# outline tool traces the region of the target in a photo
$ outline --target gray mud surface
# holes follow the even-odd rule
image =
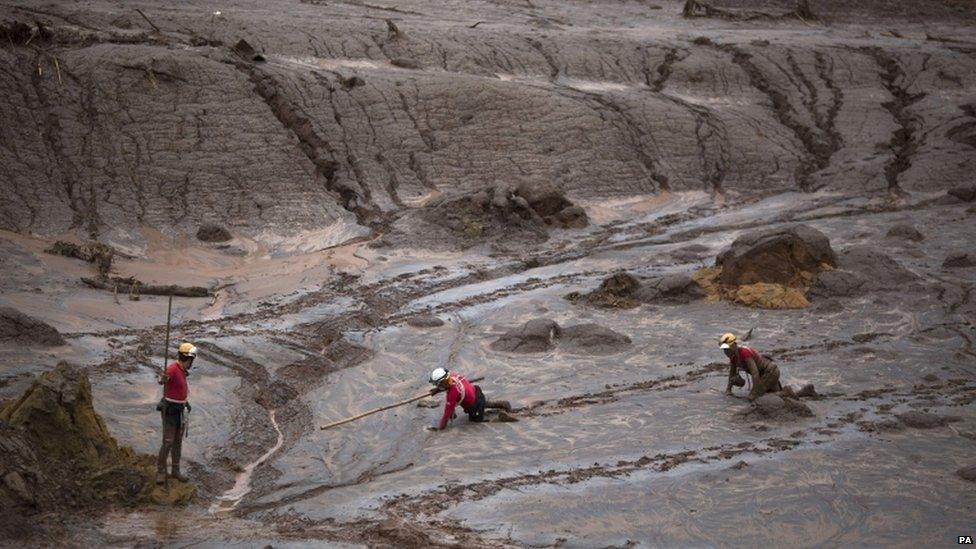
[[[201,350],[190,377],[191,427],[182,453],[199,496],[187,507],[103,507],[56,515],[17,511],[18,537],[0,545],[55,544],[98,546],[478,546],[943,545],[972,532],[976,494],[971,483],[976,422],[976,266],[976,42],[974,5],[963,0],[908,2],[810,0],[812,18],[779,0],[715,1],[712,16],[682,17],[683,2],[551,1],[228,1],[221,4],[52,0],[0,6],[0,303],[13,336],[0,339],[0,404],[17,398],[38,374],[65,360],[88,369],[95,406],[113,437],[141,453],[154,453],[160,440],[155,372],[163,363],[167,298],[119,288],[114,277],[156,287],[204,288],[206,296],[174,299],[172,341],[192,340]],[[805,308],[761,310],[707,298],[691,277],[746,233],[784,230],[801,223],[827,236],[837,264],[820,273]],[[487,396],[512,401],[514,422],[470,423],[462,416],[444,433],[426,432],[441,410],[412,404],[325,431],[322,425],[420,393],[437,365],[478,377]],[[784,385],[816,387],[814,395],[748,404],[745,389],[725,397],[726,365],[715,341],[732,330],[778,363]],[[58,241],[109,245],[116,252],[106,274],[81,259],[43,253]],[[633,277],[612,288],[601,284],[618,272]]]

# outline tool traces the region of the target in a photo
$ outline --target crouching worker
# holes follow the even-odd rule
[[[164,374],[160,376],[159,383],[164,385],[164,396],[157,407],[161,412],[163,428],[162,445],[158,454],[156,484],[163,484],[166,479],[166,470],[167,454],[171,455],[171,477],[186,483],[189,479],[180,472],[180,465],[182,442],[186,428],[185,413],[189,412],[187,376],[197,353],[196,347],[189,343],[182,343],[179,348],[177,361],[168,365]]]
[[[431,391],[432,395],[442,391],[446,392],[445,406],[443,415],[437,427],[429,429],[438,430],[443,430],[454,416],[456,407],[459,403],[466,414],[467,413],[470,421],[477,422],[486,422],[485,413],[486,408],[498,408],[510,411],[511,407],[507,401],[487,401],[480,387],[471,383],[463,376],[457,373],[453,373],[443,368],[437,368],[431,372],[429,382],[435,386]]]
[[[745,385],[745,379],[739,374],[739,370],[745,370],[752,378],[752,389],[747,398],[752,401],[769,392],[774,392],[782,390],[778,366],[774,362],[748,347],[738,345],[736,336],[731,333],[726,333],[720,337],[720,347],[730,360],[729,378],[726,390],[726,395],[731,395],[733,386],[741,387]]]

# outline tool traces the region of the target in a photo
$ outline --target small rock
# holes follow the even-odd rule
[[[196,235],[197,239],[204,242],[225,242],[231,240],[233,237],[227,229],[218,225],[209,223],[200,226]]]
[[[947,191],[948,194],[964,202],[971,202],[976,200],[976,185],[970,184],[968,185],[961,185],[953,188]]]
[[[522,326],[509,331],[490,345],[492,349],[498,351],[520,353],[532,353],[548,351],[555,347],[557,339],[561,333],[561,329],[557,323],[550,319],[532,319]]]
[[[738,470],[742,470],[749,465],[744,461],[740,461],[734,465],[729,468],[731,469]]]
[[[956,251],[950,253],[946,258],[942,265],[943,268],[967,268],[976,266],[976,255],[968,252],[960,251]]]
[[[446,323],[441,319],[432,315],[421,315],[423,316],[414,317],[407,320],[407,325],[417,328],[431,328],[443,326]]]
[[[921,378],[925,381],[930,382],[935,382],[939,380],[938,376],[932,373],[926,375]]]
[[[919,242],[925,239],[924,235],[920,232],[910,223],[900,223],[891,227],[886,234],[887,237]]]
[[[963,479],[970,482],[976,482],[976,464],[966,467],[962,468],[956,471],[956,474]]]
[[[797,393],[797,397],[805,397],[814,398],[818,397],[818,395],[813,384],[805,384]]]
[[[394,66],[406,69],[417,70],[421,68],[421,65],[417,61],[407,58],[399,57],[401,58],[394,58],[389,62]]]

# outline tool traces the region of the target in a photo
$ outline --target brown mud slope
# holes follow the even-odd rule
[[[150,502],[171,504],[188,502],[194,495],[194,487],[172,480],[167,487],[157,488],[154,483],[155,460],[152,456],[135,454],[130,448],[119,446],[93,408],[91,387],[86,373],[77,367],[62,363],[54,369],[41,375],[23,395],[0,410],[0,502],[5,510],[0,528],[5,537],[17,537],[30,533],[30,515],[68,509],[79,510],[114,504],[133,504]]]
[[[216,6],[165,0],[30,0],[0,5],[0,304],[34,318],[7,314],[14,336],[0,338],[0,379],[3,519],[27,538],[0,545],[181,546],[351,545],[459,547],[781,546],[942,545],[972,525],[972,447],[976,434],[976,301],[973,282],[976,206],[976,12],[964,1],[711,0],[634,2],[611,0],[280,0],[227,0]],[[198,495],[185,506],[146,506],[149,455],[159,447],[158,384],[167,332],[171,348],[190,340],[200,349],[189,380],[194,419],[182,453]],[[472,423],[461,413],[444,434],[424,429],[439,418],[441,399],[384,411],[325,431],[318,427],[422,393],[430,369],[442,366],[478,378],[487,398],[512,401],[517,422]],[[715,339],[729,330],[777,363],[784,386],[811,388],[747,403],[747,386],[724,395],[727,365]],[[55,437],[82,460],[36,452]],[[62,365],[83,364],[92,377]]]

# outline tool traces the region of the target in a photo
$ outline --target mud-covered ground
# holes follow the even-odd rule
[[[96,273],[92,263],[43,252],[57,240],[98,241],[116,248],[111,274],[155,285],[206,286],[211,297],[174,299],[172,341],[191,340],[201,349],[190,378],[193,412],[184,454],[200,497],[186,508],[125,507],[37,515],[11,544],[373,546],[892,545],[946,544],[972,531],[976,491],[957,471],[976,465],[975,266],[948,256],[976,252],[975,193],[945,191],[976,184],[976,46],[969,2],[809,2],[814,17],[793,14],[793,2],[715,2],[725,16],[682,18],[682,2],[607,1],[367,2],[301,1],[180,5],[155,2],[22,2],[0,8],[0,187],[0,301],[58,329],[65,344],[45,346],[8,338],[0,341],[0,402],[17,397],[37,374],[64,360],[88,367],[97,409],[118,441],[153,454],[160,438],[153,371],[163,363],[166,298],[96,289],[79,281]],[[643,279],[707,267],[741,233],[800,222],[821,230],[838,253],[862,245],[884,253],[913,275],[911,283],[886,283],[882,273],[857,289],[812,297],[809,308],[768,311],[708,300],[603,308],[563,296],[588,292],[621,269]],[[786,384],[816,386],[810,417],[760,415],[743,398],[724,396],[726,370],[716,337],[727,331],[751,335],[747,343],[776,358]],[[425,391],[426,373],[438,365],[485,377],[484,392],[513,401],[519,421],[470,424],[462,416],[445,433],[424,430],[439,418],[438,400],[402,407],[323,432],[318,426]],[[631,339],[597,351],[565,342],[537,353],[507,353],[491,346],[501,335],[539,317],[567,326],[596,323]],[[552,184],[585,212],[586,222],[523,208],[514,187]],[[224,226],[230,240],[196,238],[204,222]]]

